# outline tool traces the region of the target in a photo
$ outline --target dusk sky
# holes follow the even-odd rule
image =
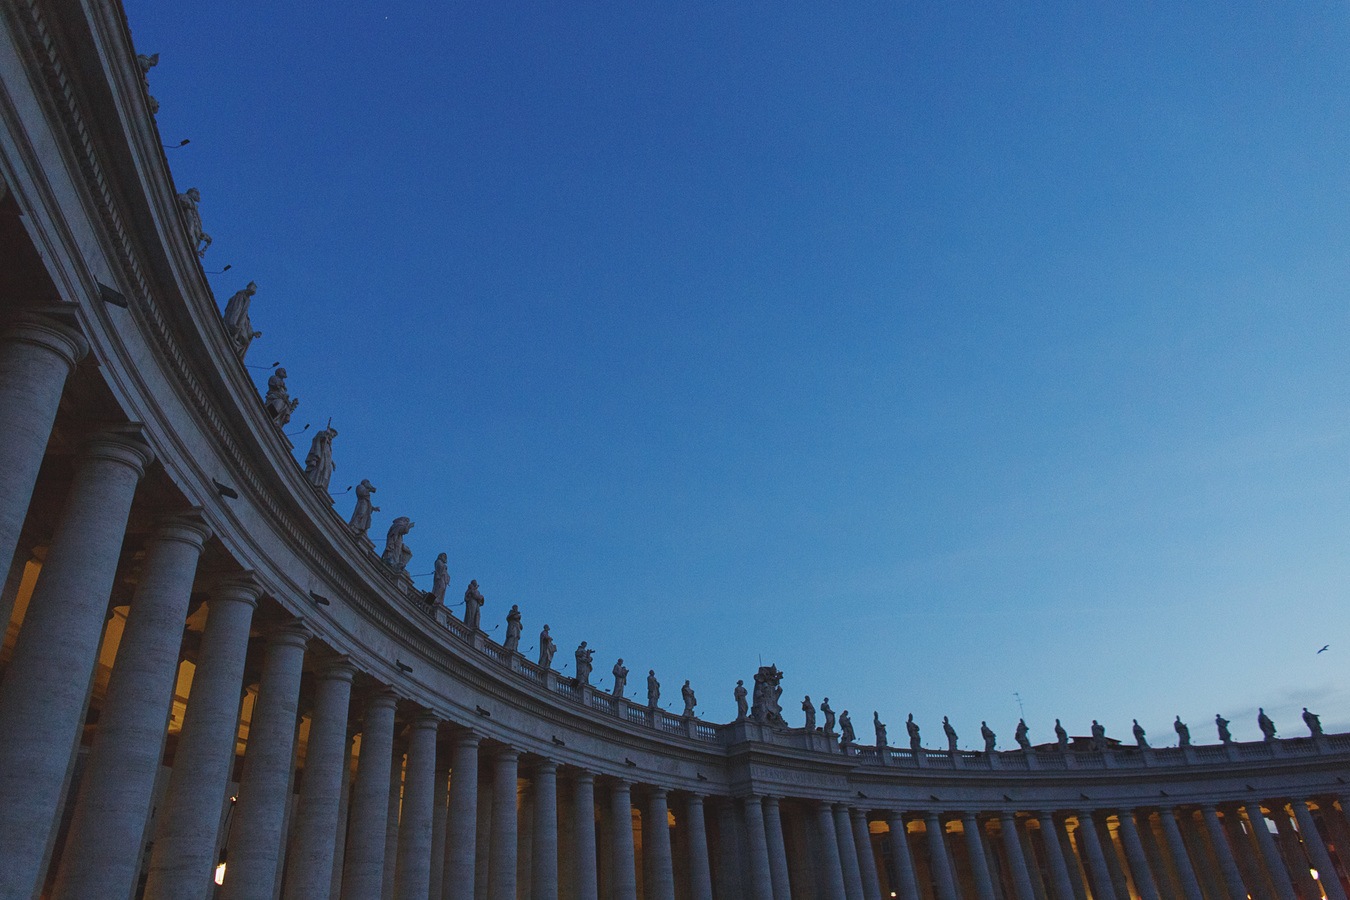
[[[785,670],[784,712],[798,726],[803,693],[851,712],[864,743],[875,708],[899,745],[911,711],[936,747],[946,714],[971,748],[985,719],[1009,748],[1022,699],[1033,742],[1051,741],[1054,717],[1083,736],[1094,717],[1124,741],[1136,716],[1157,745],[1175,745],[1174,714],[1208,744],[1221,711],[1239,740],[1256,739],[1259,704],[1287,737],[1305,734],[1300,707],[1320,712],[1329,731],[1350,729],[1350,8],[1345,3],[1005,4],[534,0],[216,4],[127,0],[137,49],[162,56],[149,78],[164,144],[179,189],[200,188],[203,223],[215,240],[204,261],[219,301],[257,281],[250,365],[281,361],[290,373],[297,458],[331,415],[338,490],[367,477],[378,486],[377,541],[395,514],[413,517],[411,572],[427,574],[438,551],[449,553],[453,601],[477,578],[489,629],[519,602],[529,649],[547,621],[569,675],[577,642],[590,641],[601,687],[622,655],[636,695],[653,667],[672,706],[689,677],[706,719],[733,717],[732,686],[765,662]]]

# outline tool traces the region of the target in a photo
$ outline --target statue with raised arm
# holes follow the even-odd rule
[[[816,727],[816,709],[808,695],[806,695],[801,707],[805,715],[805,729],[809,732],[814,731]]]
[[[614,697],[623,697],[626,689],[626,679],[629,672],[628,668],[623,665],[623,659],[619,658],[612,669],[612,673],[614,680],[612,691]]]
[[[326,493],[336,465],[333,459],[332,441],[339,434],[330,424],[316,433],[312,441],[310,451],[306,454],[304,473],[306,479],[316,490]]]
[[[958,749],[958,736],[948,717],[944,715],[943,720],[943,730],[949,745],[949,752],[953,754],[957,753]]]
[[[738,680],[733,693],[737,707],[737,721],[745,720],[748,714],[747,691],[742,680]]]
[[[253,339],[261,336],[262,332],[255,332],[252,327],[249,312],[252,300],[257,291],[257,284],[251,281],[243,288],[228,299],[223,315],[223,322],[229,339],[238,357],[243,360]]]
[[[1029,740],[1029,730],[1024,718],[1019,720],[1018,726],[1015,730],[1015,741],[1023,751],[1031,751],[1031,744]]]
[[[825,734],[834,734],[836,718],[834,712],[830,706],[828,697],[824,697],[820,706],[820,711],[824,718],[824,725],[823,729]]]
[[[431,592],[434,604],[438,606],[443,605],[446,591],[450,582],[450,575],[448,571],[448,558],[446,552],[441,552],[433,563],[433,586]]]
[[[647,693],[648,707],[654,710],[658,707],[660,695],[660,685],[654,673],[654,670],[649,670],[647,681]]]
[[[1178,736],[1179,742],[1178,746],[1183,748],[1191,746],[1191,738],[1188,726],[1180,720],[1179,715],[1175,717],[1174,728]]]
[[[1133,721],[1132,731],[1139,749],[1148,749],[1149,745],[1146,739],[1146,733],[1144,728],[1138,722],[1136,718]]]
[[[556,651],[556,644],[552,638],[550,632],[549,625],[545,623],[539,637],[539,652],[538,663],[540,667],[546,670],[550,669],[554,655]]]
[[[509,653],[517,653],[519,644],[523,629],[521,613],[517,604],[513,604],[507,615],[506,620],[507,627],[504,642],[504,649]]]
[[[399,516],[392,521],[386,535],[386,544],[381,560],[396,573],[404,572],[413,552],[405,545],[405,537],[415,525],[407,516]]]
[[[1069,738],[1067,732],[1062,725],[1059,719],[1056,717],[1054,730],[1056,737],[1057,746],[1060,752],[1066,752],[1069,748]]]
[[[264,401],[264,406],[275,425],[280,429],[289,423],[293,413],[299,404],[299,398],[292,400],[289,395],[286,382],[288,376],[285,368],[278,366],[268,380],[268,386]]]
[[[485,603],[485,599],[476,580],[471,580],[464,595],[464,624],[473,631],[481,630],[481,611]]]
[[[694,716],[697,701],[695,693],[690,682],[687,678],[681,689],[682,698],[684,705],[682,716],[686,718],[690,718]]]
[[[880,721],[878,711],[874,711],[874,729],[876,741],[876,747],[879,751],[888,747],[887,736],[887,727]]]
[[[1258,726],[1262,733],[1264,742],[1273,742],[1276,738],[1276,729],[1272,720],[1264,712],[1264,708],[1258,708]]]
[[[1091,726],[1091,739],[1093,751],[1104,751],[1106,747],[1105,728],[1098,721],[1094,719]]]
[[[197,188],[193,187],[184,192],[177,195],[177,200],[180,212],[182,214],[186,232],[192,243],[192,247],[198,258],[202,257],[212,242],[211,237],[204,232],[199,207],[201,196]]]
[[[921,747],[920,730],[918,725],[915,721],[912,713],[909,713],[906,723],[906,729],[908,734],[911,749],[917,756],[921,751]]]
[[[1215,721],[1219,738],[1223,744],[1227,744],[1232,743],[1232,738],[1229,726],[1230,722],[1220,714],[1216,714]]]
[[[365,536],[371,526],[372,514],[381,509],[372,503],[371,496],[377,490],[367,479],[363,479],[355,488],[356,504],[348,525],[352,532],[358,536]]]
[[[1309,729],[1311,737],[1318,738],[1324,735],[1323,729],[1318,715],[1310,712],[1306,706],[1302,711],[1302,718]]]
[[[981,721],[981,732],[984,742],[984,753],[991,753],[995,752],[996,742],[996,734],[988,727],[986,722]]]
[[[841,733],[840,742],[840,747],[846,750],[856,742],[856,735],[851,722],[849,711],[845,710],[840,713],[838,721]]]

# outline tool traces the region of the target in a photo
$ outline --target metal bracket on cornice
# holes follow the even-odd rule
[[[317,606],[327,606],[331,605],[330,599],[311,590],[309,594],[310,597]]]
[[[868,799],[867,795],[860,790],[856,792],[859,799]]]
[[[1010,803],[1014,802],[1012,797],[1008,794],[1004,794],[1003,797],[1004,801]]]
[[[1255,789],[1252,785],[1248,784],[1245,785],[1246,790],[1251,791],[1255,791]]]
[[[930,794],[930,800],[934,802],[942,802],[940,797],[934,794]]]
[[[237,491],[214,478],[212,480],[219,495],[231,499],[239,499],[239,495]]]
[[[487,718],[491,718],[491,712],[487,709],[481,706],[482,705],[477,705],[475,709],[476,714],[483,717]]]
[[[625,764],[630,767],[637,767],[637,763],[630,758],[625,757]]]
[[[406,664],[405,664],[400,660],[396,659],[395,661],[398,669],[402,672],[407,673],[411,673],[414,669]]]
[[[708,781],[707,777],[701,772],[696,772],[696,778],[700,781]]]
[[[1166,797],[1170,797],[1170,795],[1167,791],[1160,789],[1159,793],[1160,793],[1161,796]]]
[[[1089,796],[1084,793],[1080,793],[1080,799],[1087,801],[1092,800]]]
[[[555,745],[560,746],[566,746],[565,741],[556,735],[552,735],[552,741]]]
[[[124,294],[101,282],[98,282],[99,293],[100,299],[109,304],[125,309],[129,309],[129,302]]]

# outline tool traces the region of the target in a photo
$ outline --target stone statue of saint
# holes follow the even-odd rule
[[[150,70],[159,63],[159,52],[151,55],[137,54],[136,60],[141,72],[143,83],[147,93],[151,114],[156,115],[159,109],[159,102],[149,92],[149,86],[148,75]]]
[[[1179,747],[1187,747],[1191,746],[1191,738],[1188,726],[1180,720],[1179,715],[1175,717],[1174,727],[1179,739]]]
[[[887,727],[880,721],[878,711],[874,711],[874,727],[876,742],[876,749],[881,750],[888,746],[887,737]]]
[[[949,745],[949,752],[955,754],[958,750],[958,736],[948,717],[944,715],[943,720],[943,729]]]
[[[1258,708],[1258,725],[1263,735],[1263,740],[1270,743],[1276,739],[1276,729],[1273,722],[1264,712],[1263,708]]]
[[[396,573],[404,572],[413,552],[406,546],[404,539],[415,524],[407,516],[400,516],[393,520],[387,532],[385,549],[382,555],[382,561]]]
[[[921,747],[920,730],[911,713],[909,713],[906,723],[906,728],[909,738],[910,746],[912,751],[917,754],[921,752]]]
[[[517,604],[513,604],[507,615],[507,625],[503,648],[509,653],[517,653],[519,644],[523,629],[521,613]]]
[[[614,680],[612,691],[613,696],[618,697],[623,697],[626,689],[626,680],[629,670],[623,664],[623,659],[619,658],[612,669]]]
[[[819,710],[824,717],[824,727],[823,729],[826,734],[833,734],[835,731],[835,714],[830,706],[828,697],[824,697]]]
[[[1322,737],[1324,733],[1320,721],[1320,717],[1316,714],[1310,712],[1306,706],[1302,711],[1302,718],[1309,729],[1311,736],[1315,738]]]
[[[752,714],[755,719],[763,723],[781,727],[786,724],[783,719],[780,701],[782,692],[781,683],[784,674],[773,665],[760,667],[754,677],[754,685],[752,697]]]
[[[367,479],[363,479],[355,488],[356,502],[354,510],[348,524],[353,533],[359,536],[365,536],[371,526],[372,514],[381,508],[372,504],[371,495],[377,490]]]
[[[556,644],[550,634],[549,625],[545,623],[539,637],[539,652],[538,663],[540,667],[546,670],[550,668],[556,649]]]
[[[198,257],[202,257],[212,242],[211,237],[203,231],[202,222],[199,210],[199,204],[201,199],[200,192],[194,187],[177,195],[177,201],[184,223],[187,234],[192,242],[193,249]]]
[[[1091,727],[1091,740],[1093,750],[1102,751],[1106,749],[1105,728],[1097,720],[1093,720]]]
[[[1139,725],[1137,719],[1134,719],[1132,729],[1137,745],[1141,749],[1148,749],[1149,745],[1146,739],[1146,733],[1143,727]]]
[[[737,706],[737,721],[745,720],[748,714],[747,691],[742,680],[738,680],[734,691],[734,695]]]
[[[994,753],[996,745],[996,734],[988,727],[986,722],[982,721],[981,726],[981,732],[984,742],[984,753]]]
[[[258,290],[255,282],[250,281],[244,288],[231,296],[227,302],[223,315],[223,320],[227,335],[238,357],[243,360],[253,339],[261,336],[262,332],[253,331],[249,314],[252,299]]]
[[[1216,714],[1215,721],[1218,733],[1221,743],[1226,744],[1232,743],[1232,737],[1229,728],[1229,720],[1225,719],[1221,714]]]
[[[284,367],[277,367],[268,380],[268,387],[264,401],[265,408],[275,424],[280,428],[288,424],[291,419],[293,413],[300,403],[298,399],[291,400],[286,386],[287,372]]]
[[[318,491],[327,492],[332,475],[336,468],[332,452],[332,442],[338,433],[330,424],[315,434],[305,461],[304,475],[309,483]]]
[[[434,604],[438,606],[444,604],[445,594],[450,582],[450,575],[448,571],[448,560],[446,552],[442,552],[437,556],[433,566],[433,586],[431,592]]]
[[[816,727],[816,710],[808,694],[805,697],[801,707],[805,715],[805,729],[809,732],[814,731]]]
[[[589,685],[593,664],[593,649],[587,647],[587,641],[582,641],[575,652],[576,668],[576,678],[578,685]]]
[[[1067,751],[1069,747],[1069,738],[1067,732],[1062,725],[1059,719],[1056,717],[1054,730],[1058,749],[1062,752]]]
[[[466,626],[474,631],[481,630],[481,611],[485,603],[485,599],[476,580],[471,580],[464,595],[464,622]]]
[[[840,713],[838,722],[841,731],[840,746],[846,749],[856,742],[856,735],[850,719],[849,711],[845,710]]]
[[[682,686],[681,691],[684,707],[682,715],[687,718],[693,717],[697,702],[695,693],[688,678]]]
[[[660,684],[654,674],[654,670],[649,670],[647,681],[647,696],[649,709],[657,709],[660,696]]]
[[[1024,751],[1031,751],[1031,745],[1029,739],[1029,729],[1024,719],[1019,719],[1018,725],[1015,731],[1015,740],[1019,747]]]

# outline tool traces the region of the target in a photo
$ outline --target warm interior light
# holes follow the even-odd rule
[[[1310,873],[1311,877],[1315,880],[1320,880],[1318,871],[1314,868],[1310,868]]]
[[[222,862],[215,869],[214,881],[216,885],[223,885],[226,868],[226,863]]]

